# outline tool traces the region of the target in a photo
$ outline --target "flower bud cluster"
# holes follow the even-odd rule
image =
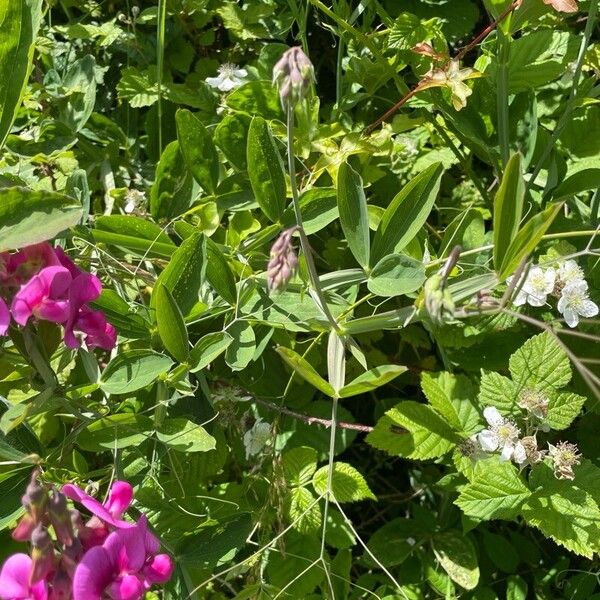
[[[135,523],[121,519],[133,500],[133,489],[129,483],[121,481],[113,482],[106,503],[101,503],[72,483],[64,485],[61,490],[41,483],[39,470],[35,470],[22,500],[26,512],[13,532],[13,539],[30,543],[30,552],[13,554],[5,562],[0,570],[0,599],[5,600],[25,599],[46,600],[88,600],[92,598],[122,599],[121,590],[128,589],[127,600],[141,600],[153,585],[167,583],[173,571],[173,562],[167,554],[159,554],[160,541],[148,530],[147,518],[143,516]],[[68,499],[75,501],[93,515],[86,522],[77,509],[69,507]]]
[[[267,267],[268,289],[271,291],[282,291],[295,273],[298,265],[298,259],[292,244],[292,236],[298,227],[292,227],[282,232],[272,247],[270,253],[270,259]]]
[[[310,60],[299,46],[287,49],[280,59],[275,65],[273,71],[273,83],[278,86],[280,99],[283,107],[296,105],[308,95],[311,85],[314,80],[314,69]]]

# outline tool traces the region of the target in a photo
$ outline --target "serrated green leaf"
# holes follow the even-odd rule
[[[550,466],[545,463],[540,463],[531,471],[530,484],[535,491],[523,508],[522,514],[528,524],[536,527],[544,534],[569,550],[589,558],[600,551],[600,509],[592,494],[588,493],[585,478],[578,477],[579,467],[574,468],[575,480],[560,480],[555,477]]]
[[[191,351],[189,362],[191,366],[190,371],[196,372],[206,367],[226,350],[233,341],[233,337],[226,332],[218,332],[208,333],[199,340]]]
[[[341,225],[349,248],[357,262],[364,268],[369,267],[370,243],[367,208],[367,203],[360,175],[345,162],[339,166],[337,185],[337,202]]]
[[[480,416],[477,409],[473,402],[475,395],[474,387],[470,380],[464,375],[454,375],[445,372],[435,373],[428,373],[424,372],[421,377],[421,386],[425,395],[435,410],[443,416],[453,428],[466,434],[474,433],[479,427]]]
[[[586,401],[586,397],[573,393],[563,392],[551,396],[548,405],[548,412],[547,416],[544,420],[553,430],[562,430],[567,428],[575,419],[580,413]]]
[[[293,528],[300,533],[305,534],[315,533],[322,526],[322,520],[321,509],[319,503],[310,491],[304,487],[294,487],[288,493],[285,505],[289,520],[293,524]]]
[[[156,294],[156,299],[155,303],[158,332],[163,343],[168,352],[181,363],[186,362],[189,357],[189,343],[187,331],[183,317],[170,291],[163,284],[159,284],[154,288],[153,295]]]
[[[506,519],[511,519],[517,515],[521,507],[531,494],[519,475],[517,468],[509,462],[497,462],[494,458],[477,464],[474,471],[473,480],[461,488],[459,496],[454,503],[468,516],[484,520],[499,518]]]
[[[344,398],[353,396],[373,390],[387,383],[407,371],[407,367],[399,365],[383,365],[363,373],[345,386],[339,392],[339,397]]]
[[[248,174],[255,198],[265,215],[273,222],[281,221],[286,203],[286,192],[285,175],[283,163],[267,122],[261,117],[254,117],[249,128],[247,143],[247,156]]]
[[[517,234],[522,216],[525,191],[525,184],[523,178],[521,164],[521,157],[520,153],[515,153],[510,158],[505,167],[501,183],[494,199],[494,212],[493,216],[494,238],[493,260],[496,271],[500,273],[505,262],[508,249]]]
[[[549,206],[541,213],[533,216],[519,231],[504,254],[501,265],[498,270],[499,279],[503,280],[515,271],[523,259],[527,257],[536,247],[556,217],[563,204],[556,203]]]
[[[481,374],[479,395],[478,396],[479,404],[482,409],[488,406],[494,406],[505,416],[516,414],[519,410],[517,406],[518,394],[518,390],[514,382],[510,379],[495,372],[487,372],[482,370]]]
[[[412,401],[406,401],[400,403],[386,413],[377,423],[373,431],[367,436],[366,441],[376,448],[383,450],[391,454],[416,459],[423,459],[436,458],[442,456],[451,450],[460,441],[459,437],[438,414],[430,406]]]
[[[336,462],[333,466],[331,489],[332,494],[337,501],[341,503],[358,501],[366,499],[376,499],[364,478],[355,468],[348,464],[340,462]],[[327,493],[328,489],[328,466],[326,465],[315,472],[312,482],[315,490],[318,495],[323,495]]]
[[[282,465],[285,479],[287,483],[296,486],[303,486],[310,482],[316,470],[318,454],[314,448],[302,446],[290,449],[282,455]]]
[[[21,187],[0,188],[0,252],[16,249],[35,244],[52,239],[61,232],[77,224],[81,218],[82,212],[81,204],[75,199],[59,193],[40,190],[32,190]]]
[[[147,386],[155,381],[158,375],[167,372],[173,363],[169,357],[150,350],[130,350],[121,353],[111,360],[103,372],[100,381],[100,386],[108,394],[123,394],[132,392]]]
[[[292,350],[284,347],[278,347],[276,350],[286,363],[305,380],[326,395],[333,398],[335,395],[335,389],[324,379],[317,372],[307,361],[298,354]]]
[[[391,253],[397,253],[404,249],[422,227],[430,213],[439,189],[443,168],[440,163],[434,163],[410,181],[393,199],[383,215],[374,239],[371,254],[371,261],[374,265],[385,256]]]
[[[544,332],[529,339],[510,357],[509,368],[517,390],[528,389],[535,389],[543,391],[552,391],[563,387],[568,384],[572,376],[572,370],[567,356],[553,335],[548,332]]]
[[[216,440],[203,427],[184,418],[168,418],[157,428],[156,435],[157,439],[171,449],[181,452],[191,453],[198,452],[207,452],[216,448]]]
[[[468,590],[474,589],[478,584],[480,575],[475,547],[469,538],[459,531],[447,531],[436,535],[432,541],[433,551],[438,561],[453,581],[457,583],[462,587]]]
[[[209,194],[215,194],[219,178],[219,159],[211,135],[201,121],[188,110],[184,109],[179,109],[176,114],[177,135],[180,150],[186,165],[200,186]]]

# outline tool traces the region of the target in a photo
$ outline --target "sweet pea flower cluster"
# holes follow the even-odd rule
[[[517,285],[518,292],[512,302],[516,306],[522,306],[526,304],[535,307],[547,305],[547,296],[552,295],[558,298],[557,308],[570,328],[576,327],[579,323],[580,317],[591,318],[597,316],[600,308],[589,298],[588,284],[584,277],[583,271],[576,261],[569,259],[558,264],[557,268],[552,267],[544,268],[539,265],[532,267],[526,275]],[[506,280],[510,284],[514,278],[510,277]]]
[[[133,523],[122,519],[133,498],[133,489],[129,483],[122,481],[113,482],[105,503],[100,502],[75,485],[66,483],[59,492],[55,487],[50,489],[39,482],[39,472],[35,470],[22,501],[27,511],[13,532],[13,538],[19,541],[30,541],[31,554],[19,553],[10,556],[0,569],[0,600],[141,600],[152,586],[165,583],[170,579],[173,569],[173,562],[167,554],[159,553],[160,541],[149,530],[146,516]],[[85,521],[78,509],[69,508],[67,498],[91,512],[91,517]],[[51,527],[55,536],[49,533]]]
[[[59,247],[55,248],[45,242],[24,248],[12,253],[6,252],[0,253],[0,336],[5,335],[11,323],[21,326],[27,325],[30,320],[43,320],[61,324],[64,329],[64,341],[67,347],[77,349],[83,341],[89,349],[98,347],[109,351],[116,345],[116,331],[101,311],[91,309],[88,304],[97,299],[102,289],[100,280],[95,276],[80,269]]]

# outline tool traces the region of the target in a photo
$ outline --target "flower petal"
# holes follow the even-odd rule
[[[4,563],[0,572],[0,597],[4,600],[21,599],[25,599],[29,597],[29,579],[32,568],[32,560],[27,554],[19,553],[10,556]]]
[[[85,493],[81,488],[73,484],[66,484],[61,488],[62,493],[70,499],[83,505],[85,508],[104,522],[119,529],[130,528],[136,526],[132,523],[114,518],[104,505],[94,498]]]
[[[102,546],[109,554],[117,566],[120,573],[125,571],[135,573],[139,572],[142,568],[146,559],[146,549],[145,545],[147,530],[146,521],[143,516],[133,528],[123,529],[118,529],[109,535]]]
[[[567,305],[564,310],[563,316],[567,325],[572,328],[576,327],[579,322],[579,316],[577,312]]]
[[[110,585],[109,590],[109,595],[111,599],[118,600],[141,600],[145,592],[145,588],[143,582],[136,575],[128,574],[121,577]]]
[[[133,488],[127,481],[115,481],[111,486],[108,499],[105,505],[106,508],[114,518],[120,519],[125,512],[130,506],[133,499]]]
[[[520,465],[526,462],[527,458],[525,448],[519,440],[514,447],[513,458],[516,463]]]
[[[5,334],[9,327],[11,318],[9,309],[4,300],[0,297],[0,335],[5,335]]]
[[[73,579],[73,600],[101,600],[103,592],[118,574],[115,564],[107,550],[102,546],[95,546],[86,552],[76,568]]]
[[[589,318],[596,316],[598,314],[599,310],[598,306],[591,300],[588,299],[583,301],[581,306],[579,310],[579,314],[584,317]]]
[[[508,443],[506,444],[505,444],[502,450],[500,457],[500,461],[503,462],[510,460],[514,452],[514,447],[512,444]]]
[[[172,560],[167,554],[159,554],[153,558],[152,562],[144,569],[144,575],[147,583],[150,586],[154,584],[162,584],[168,581],[172,574],[174,567]]]
[[[483,413],[484,417],[488,423],[488,424],[492,426],[496,426],[501,425],[504,421],[504,419],[496,407],[489,406],[484,409]]]
[[[491,430],[485,429],[478,434],[477,438],[482,449],[487,452],[492,452],[498,449],[498,437]]]

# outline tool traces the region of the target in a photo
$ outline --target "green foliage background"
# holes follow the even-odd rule
[[[447,87],[422,90],[380,127],[365,130],[427,75],[433,60],[411,49],[425,40],[440,54],[454,56],[511,3],[503,0],[336,0],[170,0],[163,2],[6,2],[0,62],[0,252],[54,237],[105,285],[97,304],[119,331],[119,347],[112,355],[64,349],[57,327],[40,323],[35,336],[47,370],[28,357],[18,330],[0,341],[0,457],[0,525],[4,554],[16,551],[9,530],[21,513],[20,497],[34,461],[41,464],[48,482],[98,482],[102,494],[112,477],[129,479],[136,487],[134,510],[145,512],[178,566],[170,586],[147,598],[368,598],[575,599],[600,598],[597,578],[600,526],[598,321],[591,319],[570,332],[554,308],[515,307],[502,301],[508,277],[527,264],[576,257],[598,303],[600,284],[597,232],[600,214],[600,63],[596,0],[580,1],[578,14],[561,13],[540,0],[527,0],[463,58],[483,75],[466,83],[473,92],[458,112]],[[494,405],[505,417],[522,418],[518,395],[526,388],[548,395],[548,430],[539,443],[576,442],[583,455],[573,481],[556,479],[549,458],[523,471],[494,455],[474,461],[464,454],[465,442],[486,426],[482,409]],[[282,293],[268,294],[265,275],[270,248],[282,229],[296,225],[287,157],[291,142],[302,216],[327,309],[319,308],[306,255],[301,252],[299,272]],[[295,126],[288,141],[285,111],[271,82],[273,65],[290,45],[301,45],[315,66],[316,85],[294,115]],[[432,316],[425,281],[438,274],[457,244],[463,252],[446,274],[453,315],[441,323]],[[226,95],[205,83],[226,62],[247,69],[246,83]],[[258,423],[269,424],[247,452]]]

